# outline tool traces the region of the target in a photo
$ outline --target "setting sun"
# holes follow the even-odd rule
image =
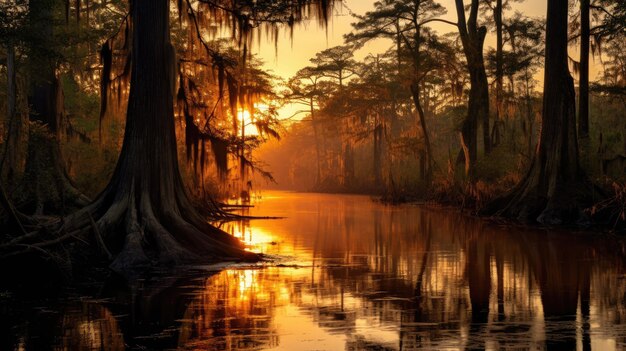
[[[244,125],[245,135],[258,135],[258,130],[254,124],[254,122],[251,117],[251,113],[247,110],[238,109],[237,116],[238,121]]]
[[[258,118],[267,118],[266,114],[270,108],[269,105],[262,103],[255,103],[254,106],[255,112],[253,116],[250,111],[246,109],[238,109],[237,114],[237,118],[239,122],[245,124],[245,135],[250,136],[255,136],[260,134],[258,129],[255,123],[258,121]]]

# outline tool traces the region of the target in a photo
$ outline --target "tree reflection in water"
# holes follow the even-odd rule
[[[232,267],[212,275],[204,273],[185,278],[154,279],[158,284],[144,283],[142,290],[133,289],[106,302],[93,302],[79,314],[63,312],[57,319],[63,321],[61,328],[13,327],[8,334],[14,349],[51,329],[59,349],[74,348],[116,350],[122,340],[130,347],[141,347],[216,350],[417,350],[424,349],[483,350],[610,350],[623,349],[626,341],[625,315],[624,246],[621,241],[606,236],[540,231],[493,225],[449,211],[423,209],[411,206],[387,207],[358,196],[274,193],[249,212],[253,215],[286,216],[281,220],[258,220],[227,223],[222,227],[247,242],[253,249],[276,257],[275,262],[253,267]]]

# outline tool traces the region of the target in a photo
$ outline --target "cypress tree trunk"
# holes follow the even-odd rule
[[[461,132],[470,158],[469,164],[472,166],[476,163],[478,151],[477,138],[478,140],[478,123],[482,123],[484,151],[487,155],[491,150],[491,146],[489,122],[489,100],[488,83],[483,55],[483,46],[487,30],[485,26],[478,27],[477,23],[478,9],[478,0],[472,0],[469,18],[466,20],[463,0],[455,0],[458,20],[458,27],[461,40],[466,58],[468,71],[470,76],[470,88],[467,117],[463,123]],[[464,154],[460,153],[459,161],[463,160]]]
[[[589,65],[590,31],[590,7],[589,0],[581,0],[580,6],[581,10],[581,29],[580,62],[579,101],[579,112],[578,131],[580,139],[589,137]]]
[[[354,182],[354,154],[353,147],[350,141],[347,140],[343,149],[343,187],[349,188],[353,186]]]
[[[29,13],[32,29],[41,37],[41,42],[30,47],[31,83],[31,90],[28,99],[31,108],[29,118],[32,125],[30,129],[27,157],[23,179],[15,192],[18,196],[17,205],[25,211],[33,212],[40,214],[44,212],[65,212],[68,208],[85,206],[89,202],[72,184],[65,170],[60,145],[61,129],[63,109],[63,95],[60,84],[55,74],[56,64],[55,59],[50,52],[53,43],[54,1],[50,0],[30,1]]]
[[[427,169],[422,168],[421,172],[421,179],[429,183],[432,178],[433,153],[426,123],[426,115],[423,108],[420,95],[420,88],[421,82],[416,78],[414,78],[410,86],[413,101],[419,118],[420,128],[424,136],[424,142],[426,151],[427,159],[426,163]],[[413,56],[413,71],[414,77],[420,76],[420,70],[422,69],[421,46],[421,26],[415,16],[413,19],[413,25],[415,26]],[[424,162],[424,158],[422,154],[420,162]],[[419,5],[418,3],[416,10],[417,12],[419,9]],[[410,46],[407,41],[407,45],[410,49]]]
[[[16,106],[17,99],[16,86],[16,78],[15,55],[15,50],[13,44],[9,43],[7,46],[7,57],[6,61],[7,69],[7,119],[10,125],[15,116],[17,111]],[[9,138],[11,137],[11,133],[9,131]]]
[[[380,189],[382,185],[382,126],[379,121],[379,116],[377,116],[375,120],[375,124],[373,136],[374,136],[373,146],[374,150],[373,159],[374,185],[376,189]]]
[[[6,176],[6,181],[9,187],[14,187],[19,168],[20,161],[19,161],[21,138],[23,127],[23,122],[21,116],[17,111],[17,95],[15,49],[13,44],[10,40],[7,46],[7,57],[6,61],[7,71],[7,113],[8,129],[5,147],[0,168],[3,176]]]
[[[568,70],[567,43],[568,2],[560,0],[548,0],[546,36],[544,90],[542,124],[539,146],[529,172],[516,188],[509,194],[493,202],[486,208],[485,213],[493,213],[526,221],[536,221],[546,224],[574,223],[586,218],[583,210],[592,204],[594,190],[579,166],[579,159],[575,117],[575,94],[573,80]]]
[[[314,104],[312,96],[310,99],[310,109],[311,121],[313,125],[314,137],[315,141],[316,163],[316,178],[314,184],[315,188],[319,188],[322,182],[321,159],[320,133],[317,119],[315,116]]]
[[[426,151],[426,155],[422,155],[420,162],[424,161],[424,156],[427,158],[424,169],[420,172],[421,174],[421,179],[428,183],[432,180],[433,164],[433,158],[431,145],[429,135],[426,124],[424,111],[422,107],[419,95],[419,88],[417,87],[417,83],[412,83],[411,88],[413,101],[416,107],[420,121],[420,128],[424,135],[424,142]]]
[[[473,65],[475,70],[475,77],[473,86],[476,86],[476,91],[474,95],[474,102],[473,109],[478,117],[477,118],[482,123],[483,143],[484,152],[486,155],[490,153],[492,148],[490,134],[489,111],[489,96],[487,75],[486,73],[483,56],[483,49],[484,37],[479,48],[476,49],[476,63]]]
[[[132,0],[131,5],[131,14],[133,25],[132,69],[125,135],[120,156],[111,181],[106,188],[91,205],[68,221],[73,228],[82,228],[89,219],[85,212],[95,218],[98,231],[104,234],[104,241],[116,257],[110,266],[115,270],[122,271],[153,263],[168,264],[203,261],[235,259],[256,259],[256,255],[245,251],[241,242],[228,234],[208,224],[191,204],[181,178],[178,161],[173,106],[173,97],[175,54],[169,38],[169,0]]]
[[[494,19],[496,27],[496,113],[493,131],[493,147],[499,145],[501,141],[500,128],[502,124],[502,110],[503,104],[502,100],[503,88],[503,78],[504,74],[503,69],[503,22],[502,18],[503,12],[503,7],[502,0],[496,0],[496,7],[494,11]]]

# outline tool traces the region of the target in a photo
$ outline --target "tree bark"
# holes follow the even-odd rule
[[[548,0],[546,36],[544,90],[541,131],[539,145],[529,172],[516,188],[509,194],[493,202],[486,208],[485,213],[493,213],[504,216],[517,218],[524,221],[535,221],[545,224],[577,223],[587,218],[583,211],[594,202],[594,189],[580,168],[575,118],[575,94],[573,80],[568,69],[567,42],[568,2],[559,0]]]
[[[349,188],[354,185],[354,151],[351,142],[347,140],[344,147],[343,154],[343,183],[344,187]]]
[[[374,137],[373,144],[374,151],[373,156],[373,164],[374,180],[374,184],[376,189],[380,189],[382,186],[382,145],[383,127],[379,120],[379,115],[375,119],[375,123],[374,127],[373,136]]]
[[[525,80],[525,112],[526,122],[525,133],[527,143],[526,145],[526,149],[529,160],[533,154],[533,136],[535,116],[533,114],[533,110],[531,93],[530,88],[530,74],[528,68],[526,68],[524,76]]]
[[[424,135],[424,140],[426,151],[426,155],[427,159],[426,164],[426,168],[425,172],[422,172],[422,179],[428,183],[432,180],[433,162],[433,157],[431,145],[429,135],[427,129],[425,118],[425,114],[422,107],[419,95],[419,89],[416,85],[416,83],[411,85],[412,96],[414,103],[416,107],[420,121],[420,128]]]
[[[477,143],[478,123],[482,124],[485,155],[491,152],[491,145],[489,123],[489,100],[488,83],[483,55],[483,47],[486,34],[486,27],[477,25],[478,7],[479,3],[478,0],[472,0],[469,17],[466,21],[464,5],[463,0],[455,0],[458,20],[457,24],[467,63],[467,66],[470,77],[470,91],[468,105],[468,113],[462,127],[463,137],[469,150],[470,162],[472,166],[476,163],[478,151],[478,147]]]
[[[315,112],[313,98],[310,98],[310,110],[311,120],[313,127],[315,143],[316,161],[316,177],[314,185],[316,188],[320,187],[322,182],[321,159],[320,133],[317,119],[315,116]]]
[[[421,171],[421,178],[428,183],[431,181],[432,175],[433,155],[430,140],[426,123],[425,115],[420,96],[420,85],[421,81],[417,78],[421,75],[423,80],[427,74],[423,73],[421,74],[420,70],[422,69],[421,48],[421,27],[415,13],[413,20],[413,25],[415,26],[413,56],[413,73],[415,78],[413,80],[410,87],[413,101],[415,105],[418,115],[420,126],[424,136],[424,142],[428,160],[426,161],[427,167],[426,172]],[[419,5],[415,10],[416,14],[419,9]],[[406,45],[410,48],[408,40]]]
[[[503,94],[503,78],[504,74],[503,69],[503,7],[502,0],[497,0],[494,12],[494,19],[496,27],[496,110],[493,131],[493,147],[499,145],[501,141],[500,128],[502,124],[501,118],[502,120]]]
[[[581,0],[580,6],[581,12],[581,37],[580,54],[579,107],[578,135],[582,139],[589,137],[589,70],[590,26],[590,7],[589,0]]]
[[[7,115],[8,127],[6,143],[0,168],[3,176],[6,176],[6,181],[9,187],[14,187],[19,168],[20,161],[19,161],[21,138],[23,127],[23,122],[17,111],[17,87],[15,53],[15,48],[12,42],[7,43]]]

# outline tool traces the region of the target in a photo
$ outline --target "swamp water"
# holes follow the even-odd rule
[[[214,267],[200,267],[192,272],[154,276],[137,282],[132,288],[120,289],[115,283],[105,285],[95,298],[74,296],[30,306],[18,313],[4,305],[0,325],[0,350],[141,350],[164,349],[201,350],[616,350],[626,349],[626,247],[621,240],[608,236],[532,230],[497,225],[466,217],[455,211],[426,209],[413,206],[384,206],[364,196],[268,192],[245,213],[252,216],[280,216],[284,219],[265,219],[224,223],[221,228],[244,240],[251,250],[271,256],[271,262],[257,265],[233,265],[217,271]]]

